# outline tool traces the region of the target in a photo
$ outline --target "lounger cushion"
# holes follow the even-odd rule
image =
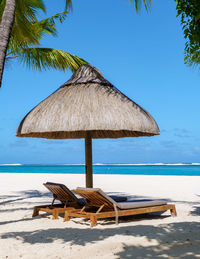
[[[119,202],[117,203],[117,207],[121,209],[125,209],[138,208],[154,206],[163,205],[167,204],[167,202],[163,200],[133,200],[135,201]]]
[[[123,202],[127,201],[127,197],[125,196],[109,195],[110,198],[117,202]]]
[[[112,204],[121,209],[125,209],[138,208],[154,206],[163,205],[167,204],[168,203],[164,200],[143,200],[138,200],[138,199],[133,201],[121,202],[117,202],[110,197],[99,188],[85,188],[80,187],[76,188],[79,190],[92,191],[98,192],[101,195],[112,203]]]

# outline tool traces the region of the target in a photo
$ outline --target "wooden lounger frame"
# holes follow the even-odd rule
[[[51,191],[53,195],[53,199],[51,204],[36,206],[34,208],[33,212],[32,217],[38,216],[40,211],[47,212],[52,214],[52,219],[58,219],[59,215],[63,213],[64,214],[66,210],[71,210],[75,208],[79,208],[83,207],[83,206],[79,200],[65,185],[56,183],[55,183],[48,182],[44,184],[45,187]],[[55,200],[58,200],[62,203],[58,204],[54,204]]]
[[[97,219],[104,218],[115,217],[116,219],[116,223],[118,223],[118,217],[120,216],[124,216],[142,214],[164,211],[170,210],[171,214],[172,215],[176,216],[177,215],[175,206],[174,204],[170,204],[153,206],[138,208],[130,209],[119,209],[116,205],[96,191],[90,190],[81,190],[75,189],[77,190],[72,190],[90,202],[88,204],[81,209],[76,209],[66,210],[65,212],[64,221],[66,221],[70,220],[70,217],[78,217],[90,219],[91,225],[91,227],[94,227],[97,223]],[[93,212],[92,209],[94,210],[95,207],[97,209]]]
[[[72,210],[76,208],[80,208],[80,206],[78,207],[76,203],[71,203],[67,206],[63,204],[59,204],[49,205],[49,204],[37,206],[34,207],[32,217],[34,217],[38,216],[40,211],[46,212],[52,214],[52,220],[57,219],[59,218],[59,214],[63,214],[68,210]]]

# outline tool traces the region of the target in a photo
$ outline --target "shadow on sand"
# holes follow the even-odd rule
[[[23,242],[31,244],[38,244],[53,243],[57,239],[61,240],[65,243],[70,243],[70,245],[77,245],[84,246],[89,243],[93,244],[99,241],[102,241],[114,236],[125,236],[130,239],[134,237],[145,238],[150,244],[146,246],[138,245],[139,244],[131,245],[123,244],[122,251],[115,254],[115,258],[182,258],[187,259],[199,258],[200,237],[199,233],[200,227],[200,223],[190,222],[172,223],[160,226],[142,225],[138,222],[138,226],[128,226],[124,227],[119,225],[115,227],[102,229],[94,228],[83,228],[85,229],[67,227],[67,222],[65,229],[55,228],[43,230],[15,232],[11,232],[1,235],[2,240],[12,238],[18,239],[20,238]],[[189,234],[192,230],[192,235]]]
[[[16,195],[5,195],[0,197],[0,205],[5,205],[10,203],[14,203],[15,202],[20,201],[31,198],[46,197],[52,197],[51,193],[47,192],[43,193],[45,192],[40,192],[37,190],[28,190],[24,192],[18,192],[18,194]],[[1,201],[2,200],[4,201]]]
[[[9,232],[1,234],[0,239],[11,239],[9,238],[19,239],[24,243],[33,244],[47,244],[52,243],[57,239],[61,240],[64,243],[68,243],[71,245],[79,245],[83,247],[89,243],[92,245],[100,241],[117,236],[126,237],[131,240],[136,237],[139,238],[145,238],[148,244],[144,246],[142,240],[139,244],[132,241],[130,245],[127,243],[123,243],[115,239],[117,245],[121,245],[121,251],[116,253],[115,254],[115,258],[121,258],[128,259],[135,258],[139,259],[162,258],[173,258],[194,259],[200,257],[200,222],[184,222],[164,223],[157,226],[151,224],[151,220],[166,218],[166,216],[154,215],[140,215],[134,216],[124,217],[120,219],[120,223],[116,226],[113,219],[103,220],[99,220],[97,227],[91,229],[89,226],[89,222],[85,220],[72,219],[76,226],[72,228],[66,221],[61,228],[42,229],[42,222],[41,225],[41,229],[33,231],[25,231]],[[14,196],[9,198],[8,202],[17,202],[28,198],[43,197],[51,197],[51,194],[47,193],[41,193],[34,190],[23,193],[20,193],[21,198]],[[5,221],[0,224],[16,223],[18,222],[39,220],[38,216],[37,218],[27,218],[11,221]],[[194,209],[189,215],[200,215],[200,209],[197,203],[193,204],[189,202],[193,207]],[[134,225],[125,226],[122,224],[128,222],[134,222]],[[148,198],[146,197],[130,196],[129,198]],[[149,219],[145,223],[145,225],[141,225],[141,220],[145,220]],[[82,228],[77,227],[82,224]],[[101,227],[106,225],[106,229]],[[115,193],[113,194],[122,195],[119,193]],[[137,221],[137,225],[135,225],[135,221]]]

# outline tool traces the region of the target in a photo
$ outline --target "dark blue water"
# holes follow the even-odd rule
[[[193,176],[200,176],[200,165],[93,165],[93,174],[108,174],[141,175],[160,175]],[[85,173],[85,169],[84,165],[0,165],[0,173],[42,173],[63,174],[81,174]]]

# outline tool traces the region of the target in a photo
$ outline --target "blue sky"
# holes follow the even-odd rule
[[[153,0],[152,11],[148,14],[143,10],[138,16],[128,0],[106,0],[98,1],[88,0],[82,1],[74,0],[74,9],[63,24],[58,26],[58,38],[46,37],[42,42],[42,46],[61,49],[77,55],[85,59],[98,68],[106,78],[124,93],[152,114],[157,122],[161,132],[160,136],[150,137],[98,140],[93,140],[93,161],[101,163],[147,163],[162,162],[166,163],[189,162],[200,162],[200,124],[199,120],[200,102],[200,70],[188,67],[184,63],[184,46],[185,42],[179,20],[176,16],[175,4],[173,0]],[[53,70],[40,72],[31,71],[16,61],[7,63],[5,70],[3,84],[0,90],[0,163],[67,163],[84,163],[84,140],[53,140],[22,138],[14,137],[18,125],[26,113],[70,78],[71,72],[61,72]],[[62,10],[64,6],[64,1],[50,1],[47,16]]]

